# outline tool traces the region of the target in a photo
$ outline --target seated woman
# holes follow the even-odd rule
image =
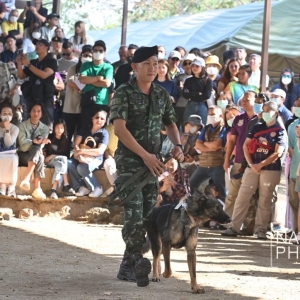
[[[43,109],[41,104],[37,103],[30,108],[29,112],[30,118],[19,125],[18,145],[19,165],[28,167],[26,176],[20,185],[21,188],[28,191],[30,190],[30,179],[32,174],[34,174],[34,190],[32,194],[33,197],[39,199],[46,199],[46,196],[43,192],[40,185],[40,179],[45,178],[44,165],[44,156],[42,150],[43,146],[50,142],[48,138],[49,131],[49,127],[41,122],[40,120],[42,116]]]
[[[49,136],[50,144],[48,144],[45,150],[45,164],[49,167],[54,167],[54,172],[52,180],[52,185],[50,199],[58,199],[58,196],[56,190],[62,176],[64,187],[63,185],[62,191],[64,194],[64,196],[71,196],[75,194],[75,192],[70,186],[68,180],[67,171],[68,163],[68,159],[70,155],[70,145],[68,142],[66,125],[64,120],[60,119],[54,123],[53,130],[53,135]]]
[[[245,171],[243,176],[242,181],[234,207],[232,218],[232,222],[227,230],[221,233],[222,235],[229,236],[236,236],[238,233],[242,224],[246,217],[248,210],[251,198],[258,188],[259,193],[258,206],[256,215],[254,232],[256,233],[258,239],[267,239],[266,235],[267,227],[269,221],[271,210],[273,194],[275,188],[280,182],[282,168],[280,158],[284,152],[287,144],[285,129],[283,129],[278,121],[278,105],[274,102],[270,101],[263,104],[263,108],[262,117],[263,121],[256,124],[248,134],[243,147],[244,153],[248,166]],[[256,147],[251,147],[253,138],[256,140]]]
[[[254,86],[248,84],[248,80],[250,77],[252,73],[251,68],[249,65],[244,65],[239,68],[239,71],[237,75],[238,79],[238,81],[231,81],[226,87],[224,91],[226,95],[226,97],[230,102],[232,101],[235,105],[239,105],[239,101],[243,96],[245,92],[249,90],[253,91],[257,93],[259,92],[258,88]]]
[[[105,128],[107,117],[107,112],[101,110],[96,112],[92,118],[92,125],[85,129],[84,128],[80,129],[74,143],[74,157],[68,161],[68,168],[73,188],[76,191],[75,196],[84,196],[88,195],[94,198],[99,197],[104,191],[97,181],[92,172],[99,167],[103,162],[103,156],[108,144],[109,138],[109,134]],[[85,143],[87,147],[80,150],[80,144],[83,144],[83,148]],[[86,138],[92,138],[93,140],[87,142]]]
[[[158,73],[155,79],[154,78],[154,83],[158,84],[167,90],[171,97],[173,105],[177,102],[178,98],[178,91],[174,81],[170,79],[169,70],[169,66],[168,62],[164,59],[160,59],[159,61],[158,59]]]
[[[168,204],[172,204],[177,205],[181,198],[185,196],[187,192],[185,186],[185,185],[190,192],[189,177],[186,171],[182,168],[182,174],[178,169],[178,161],[172,158],[165,165],[168,172],[165,177],[163,174],[159,180],[159,184],[160,186],[159,193],[155,207],[162,205]]]
[[[12,109],[9,105],[3,105],[0,112],[1,113],[0,132],[0,154],[1,152],[0,161],[1,166],[0,171],[0,195],[5,195],[13,197],[16,197],[15,188],[18,176],[18,157],[16,153],[5,154],[5,151],[16,150],[16,141],[19,131],[18,127],[10,123],[12,119],[13,114]]]

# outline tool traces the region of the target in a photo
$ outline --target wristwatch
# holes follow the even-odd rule
[[[180,147],[183,152],[184,149],[182,144],[181,144],[176,144],[176,146]]]
[[[10,131],[9,130],[5,130],[5,133],[10,133]]]
[[[31,68],[32,64],[30,62],[27,67],[29,70]]]

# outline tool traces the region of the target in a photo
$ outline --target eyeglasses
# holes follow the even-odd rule
[[[184,61],[183,66],[191,65],[191,62],[185,62]]]
[[[229,68],[232,69],[238,69],[238,66],[236,65],[229,65]]]
[[[85,57],[83,58],[92,58],[92,55],[85,54],[81,56]]]
[[[62,53],[63,56],[69,56],[73,53],[71,52],[69,53]]]
[[[95,50],[92,52],[96,53],[97,52],[104,53],[104,50]]]
[[[180,59],[176,57],[170,58],[174,61],[179,61]]]
[[[289,75],[282,75],[282,78],[291,78],[293,76]]]

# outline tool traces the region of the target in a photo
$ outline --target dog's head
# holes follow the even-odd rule
[[[213,220],[221,224],[229,222],[230,218],[224,211],[222,206],[216,198],[211,194],[206,194],[201,191],[195,190],[193,194],[186,199],[187,206],[187,210],[191,216],[195,218],[198,221],[202,223],[208,220]]]

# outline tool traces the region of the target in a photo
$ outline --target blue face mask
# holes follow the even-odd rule
[[[262,111],[263,104],[254,103],[253,109],[254,113],[258,114],[262,112],[263,110]]]
[[[274,119],[274,115],[270,112],[263,112],[262,115],[263,120],[267,123],[271,123]]]
[[[232,127],[233,122],[235,118],[234,117],[228,120],[227,121],[228,126],[231,127]]]
[[[217,100],[217,104],[221,109],[225,109],[228,104],[228,100],[224,99],[225,100]]]
[[[294,113],[296,117],[300,118],[300,107],[294,107]]]
[[[272,101],[278,104],[279,104],[279,98],[271,98],[270,101]]]

